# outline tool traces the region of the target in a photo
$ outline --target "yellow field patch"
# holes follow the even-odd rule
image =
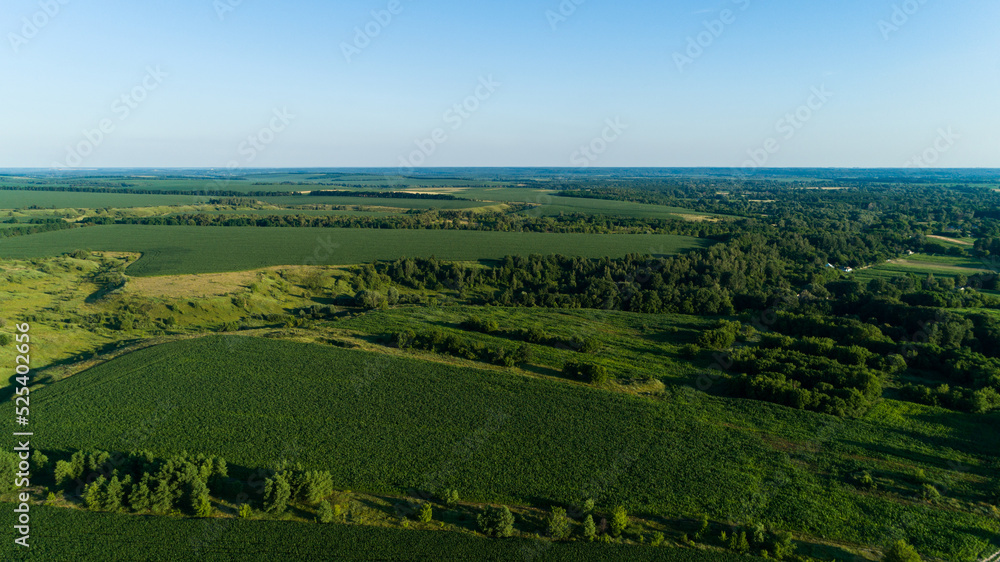
[[[154,277],[139,277],[129,278],[125,292],[138,294],[149,297],[184,298],[223,296],[237,292],[247,287],[257,279],[257,272],[253,271],[227,273]]]

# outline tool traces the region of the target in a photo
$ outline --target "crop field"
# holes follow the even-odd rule
[[[523,562],[528,553],[539,562],[573,562],[583,559],[616,562],[664,561],[669,562],[732,562],[761,559],[720,552],[704,552],[692,549],[615,545],[596,545],[577,542],[560,544],[516,538],[499,541],[464,533],[421,531],[339,524],[292,524],[276,521],[251,521],[235,519],[180,519],[164,517],[144,517],[35,506],[32,510],[33,533],[38,535],[29,552],[12,546],[12,529],[5,527],[0,555],[5,561],[46,562],[61,560],[100,560],[108,562],[124,562],[137,560],[188,561],[222,561],[239,560],[269,562],[277,560],[448,560],[463,561],[477,559]],[[130,537],[126,544],[121,537]]]
[[[862,270],[856,271],[852,276],[865,281],[876,277],[887,278],[901,275],[914,274],[920,276],[931,274],[935,276],[953,277],[959,274],[969,276],[978,273],[990,272],[989,263],[972,258],[944,256],[934,256],[922,254],[915,254],[902,258],[895,259],[888,263],[881,264]]]
[[[466,198],[488,201],[519,202],[541,205],[539,209],[524,212],[546,216],[576,213],[619,216],[638,218],[678,218],[682,215],[712,216],[687,209],[630,202],[556,196],[554,191],[522,188],[474,188],[457,191],[455,195]]]
[[[340,210],[293,209],[236,209],[234,210],[223,210],[197,211],[197,214],[211,215],[234,216],[246,215],[249,216],[281,216],[292,215],[315,216],[350,216],[377,217],[392,216],[399,213],[391,211]],[[170,216],[182,215],[191,213],[172,213]]]
[[[990,515],[927,509],[919,502],[881,493],[862,493],[838,477],[865,468],[901,489],[908,488],[908,467],[918,466],[952,483],[950,494],[961,497],[980,496],[979,483],[1000,450],[1000,437],[990,430],[997,416],[964,416],[942,410],[887,401],[864,420],[844,420],[753,401],[716,398],[680,389],[657,401],[503,372],[463,368],[331,347],[235,336],[213,336],[137,351],[32,393],[34,407],[47,413],[36,425],[37,446],[45,450],[145,448],[160,453],[194,450],[224,456],[235,467],[260,467],[284,459],[331,471],[337,487],[390,494],[454,486],[469,500],[533,504],[572,504],[590,495],[601,505],[626,504],[631,511],[667,516],[705,512],[720,520],[761,520],[777,528],[795,528],[832,539],[879,544],[897,521],[905,518],[910,539],[923,551],[954,560],[970,560],[996,546],[1000,524]],[[956,433],[981,435],[975,443],[953,437]]]
[[[431,209],[460,210],[477,208],[492,205],[488,202],[441,199],[414,199],[363,197],[317,196],[289,196],[285,197],[258,197],[259,200],[276,205],[297,206],[314,204],[319,205],[348,205],[373,206],[394,208],[402,210],[412,209],[423,210]]]
[[[507,255],[558,254],[589,257],[622,256],[628,253],[676,253],[707,245],[706,241],[690,237],[669,235],[563,234],[438,230],[390,230],[299,228],[212,227],[112,225],[45,233],[0,240],[0,257],[19,259],[59,255],[79,249],[142,253],[144,257],[127,269],[130,275],[141,276],[238,271],[281,265],[344,265],[411,257],[431,257],[462,261],[499,258]]]
[[[0,190],[0,209],[25,209],[32,206],[45,209],[67,209],[126,208],[171,205],[189,205],[207,202],[210,197],[174,195],[151,195],[75,192],[17,191]]]

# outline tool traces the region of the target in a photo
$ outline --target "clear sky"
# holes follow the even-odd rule
[[[7,0],[3,12],[0,64],[3,136],[0,140],[0,167],[50,167],[57,164],[90,167],[188,167],[515,166],[745,166],[752,157],[763,166],[900,167],[911,161],[942,167],[1000,167],[1000,32],[1000,4],[994,0],[722,0],[714,1],[502,0],[376,0],[354,1],[178,0],[155,2],[107,0]]]

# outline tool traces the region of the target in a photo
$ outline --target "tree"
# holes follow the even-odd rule
[[[134,488],[128,498],[129,504],[134,511],[138,512],[142,512],[150,509],[151,504],[150,500],[149,475],[144,475],[143,479]]]
[[[428,503],[422,503],[417,511],[418,516],[417,518],[419,522],[424,523],[428,523],[432,521],[433,517],[433,513],[432,506]]]
[[[549,517],[548,528],[548,535],[554,540],[564,540],[569,538],[572,530],[572,521],[567,517],[565,509],[560,507],[553,507]]]
[[[152,503],[152,512],[158,514],[164,514],[171,510],[173,506],[173,496],[170,485],[168,480],[164,478],[159,480],[155,490],[151,499]]]
[[[459,504],[460,498],[458,491],[450,488],[445,490],[444,494],[442,499],[448,507],[453,509]]]
[[[44,468],[49,463],[49,458],[45,455],[39,450],[35,449],[32,453],[31,459],[34,466],[36,470],[40,470]]]
[[[582,533],[584,538],[588,541],[592,541],[596,538],[597,534],[597,530],[593,518],[593,516],[588,514],[583,522],[582,529]]]
[[[108,511],[115,512],[121,511],[123,508],[124,491],[122,483],[117,476],[113,476],[105,488],[103,500],[103,508]]]
[[[64,461],[57,461],[54,472],[55,482],[57,486],[61,486],[65,482],[72,479],[74,470],[73,466],[70,462]]]
[[[317,516],[320,523],[326,524],[331,523],[334,519],[334,514],[332,506],[329,502],[324,500],[320,502],[317,512]]]
[[[238,512],[238,516],[243,519],[249,519],[253,514],[253,509],[249,504],[245,503],[240,505]]]
[[[200,518],[206,518],[211,517],[213,510],[210,500],[206,496],[198,506],[195,511],[196,516]]]
[[[699,527],[694,536],[695,540],[700,540],[708,529],[709,527],[709,522],[707,514],[702,514],[699,521]]]
[[[199,478],[196,478],[191,484],[191,488],[188,499],[192,511],[197,514],[202,509],[204,504],[209,501],[209,491],[205,482]]]
[[[310,503],[316,503],[333,492],[333,482],[331,474],[327,471],[309,471],[304,474],[303,479],[303,491],[304,499]]]
[[[914,548],[905,541],[901,539],[892,544],[884,553],[882,560],[884,562],[922,562],[922,559]]]
[[[93,511],[97,511],[102,509],[103,501],[103,489],[106,483],[105,477],[101,476],[85,487],[83,497],[87,508]]]
[[[492,506],[487,506],[486,511],[477,517],[477,521],[483,533],[487,535],[500,538],[512,536],[513,531],[514,517],[507,506],[502,506],[498,507]]]
[[[278,473],[272,478],[265,479],[264,502],[264,508],[266,512],[280,514],[284,512],[287,508],[288,502],[291,496],[291,487],[287,477],[284,473]]]
[[[734,533],[729,538],[728,545],[729,549],[740,554],[745,554],[749,552],[750,546],[745,532]]]
[[[355,300],[357,306],[370,310],[384,308],[387,306],[387,298],[378,291],[364,290],[357,292]]]
[[[628,524],[628,518],[626,510],[623,506],[616,506],[612,512],[612,515],[610,523],[610,529],[613,536],[618,537],[624,531]]]

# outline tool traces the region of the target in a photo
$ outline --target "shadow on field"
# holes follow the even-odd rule
[[[55,361],[40,369],[33,370],[31,375],[32,379],[31,386],[40,385],[47,385],[55,382],[54,377],[60,369],[86,361],[94,359],[99,359],[106,355],[139,343],[143,339],[133,339],[117,342],[112,342],[87,352],[83,352],[67,358]],[[17,376],[15,372],[8,380],[8,386],[0,390],[0,401],[10,401],[14,395]]]

